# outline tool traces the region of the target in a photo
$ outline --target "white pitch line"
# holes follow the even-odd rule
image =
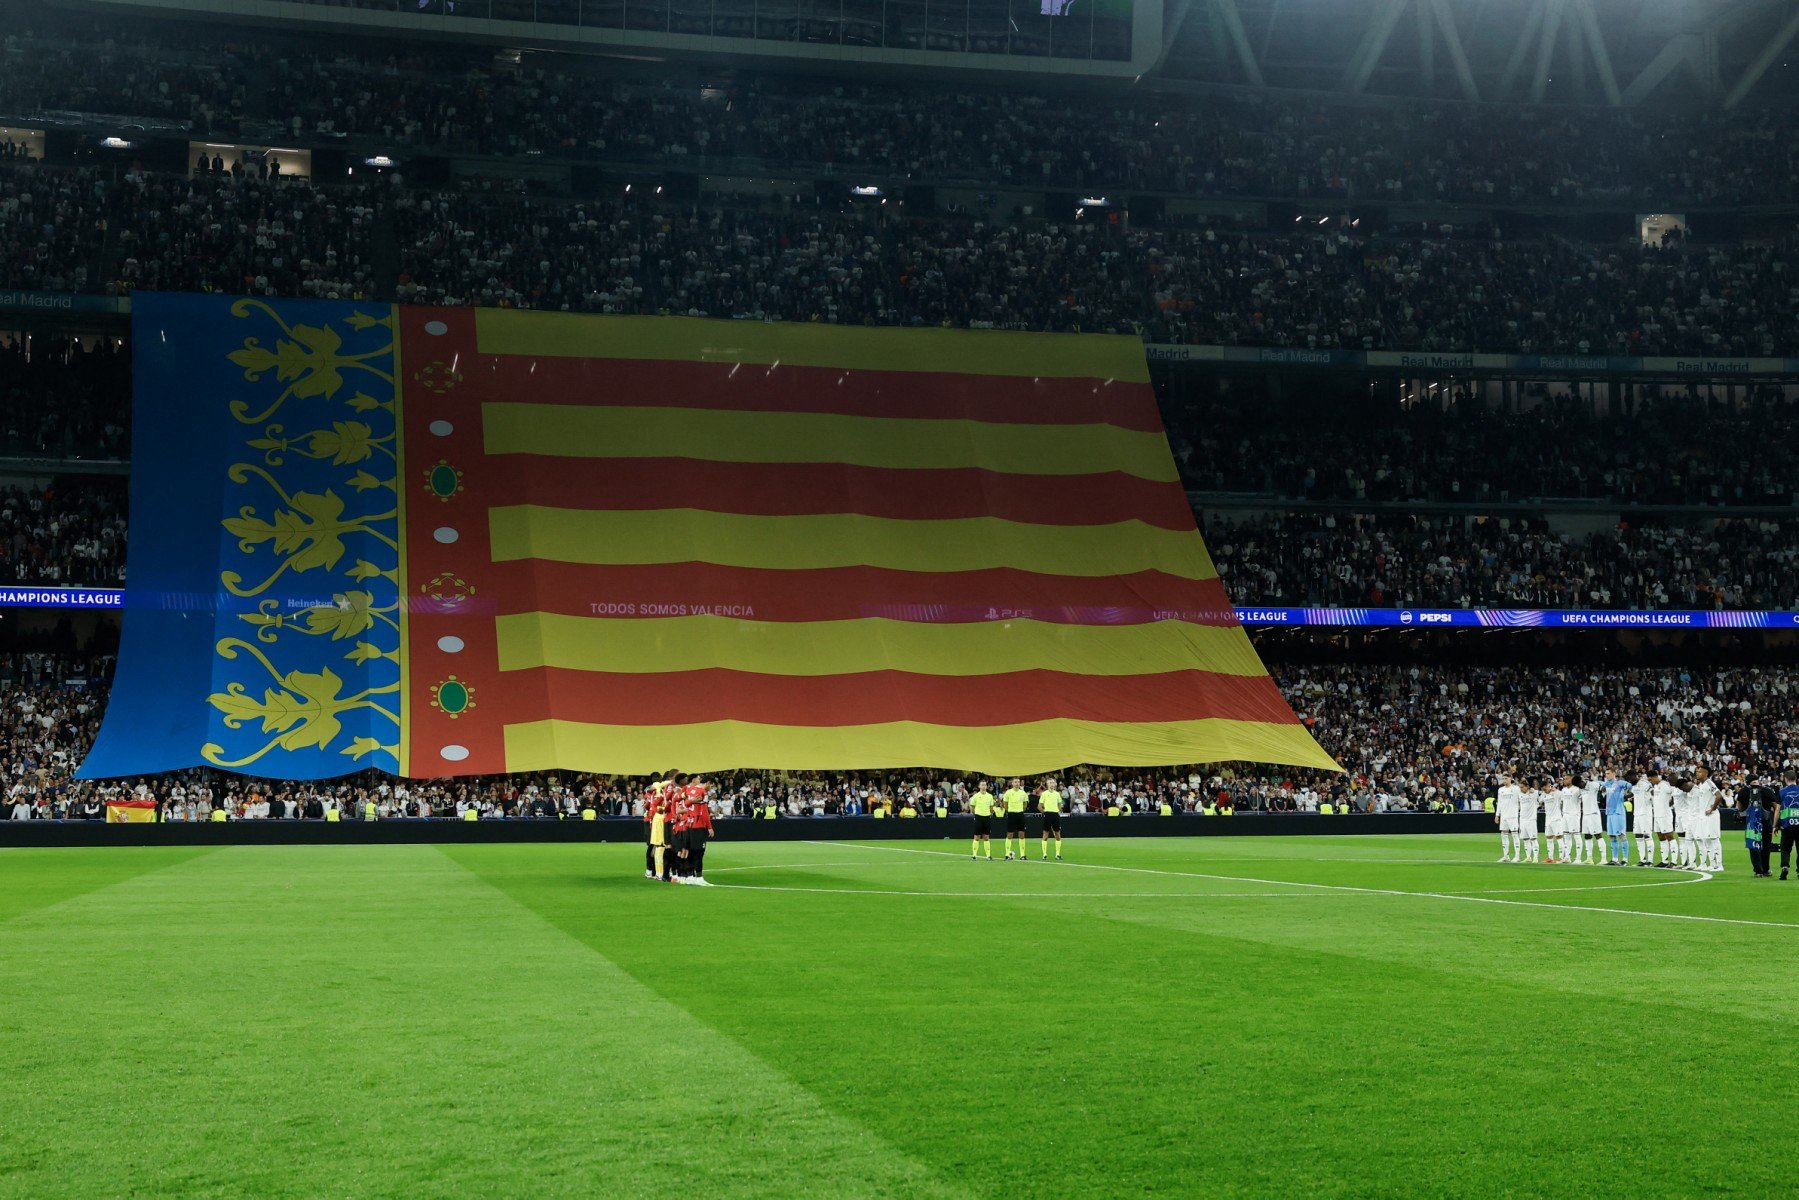
[[[710,873],[715,874],[727,872],[813,868],[817,869],[851,867],[864,867],[869,864],[865,860],[853,862],[827,862],[768,864],[753,864],[712,868]]]
[[[1467,889],[1442,893],[1446,895],[1497,895],[1569,892],[1587,892],[1617,890],[1636,890],[1676,886],[1702,882],[1714,876],[1706,873],[1698,873],[1699,878],[1658,880],[1651,882],[1605,885],[1570,885],[1562,887]]]
[[[1198,899],[1243,898],[1325,899],[1320,893],[1276,892],[1224,893],[1183,892],[1179,893],[1059,892],[962,892],[782,886],[726,883],[713,886],[724,889],[847,895],[931,897],[952,898],[1013,898],[1062,900],[1098,898],[1115,899]]]
[[[1763,921],[1593,906],[1504,899],[1488,896],[1444,892],[1373,888],[1235,876],[1082,863],[1067,863],[1062,865],[1086,869],[1208,879],[1223,881],[1316,889],[1344,893],[1428,898],[1466,902],[1639,916],[1653,918],[1759,927],[1799,928],[1799,923]],[[957,852],[922,850],[857,843],[811,841],[807,844],[828,846],[839,849],[853,848],[946,857],[960,857]],[[1694,871],[1696,878],[1680,882],[1695,883],[1711,880],[1712,874]]]
[[[733,885],[758,890],[787,890],[904,895],[978,896],[991,895],[1003,898],[1016,895],[1041,896],[1097,895],[1112,898],[1143,896],[1147,898],[1266,898],[1284,895],[1310,894],[1265,892],[1243,893],[1189,892],[1177,893],[962,893],[919,891],[877,891],[873,889],[779,888],[772,885]],[[1537,894],[1643,889],[1676,886],[1703,881],[1703,879],[1664,880],[1626,884],[1554,887],[1487,889],[1461,889],[1440,893],[1446,896]],[[865,868],[875,865],[867,860],[852,862],[820,862],[740,865],[713,869],[712,874],[749,871]],[[1412,860],[1424,863],[1453,864],[1458,860]],[[1095,864],[1059,864],[1091,867]],[[1297,884],[1292,886],[1330,886],[1324,885]],[[1233,878],[1237,877],[1207,876],[1204,878]],[[1329,863],[1335,860],[1309,860]]]

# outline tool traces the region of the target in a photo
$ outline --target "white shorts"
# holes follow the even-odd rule
[[[1659,833],[1670,833],[1676,831],[1675,816],[1675,809],[1670,803],[1654,803],[1654,830]]]
[[[1503,833],[1517,833],[1520,827],[1519,815],[1516,809],[1499,808],[1497,815],[1499,831]]]
[[[1544,817],[1544,834],[1551,837],[1558,836],[1563,832],[1561,814],[1555,811],[1546,811]]]
[[[1603,819],[1597,807],[1583,807],[1581,815],[1581,831],[1583,835],[1600,835],[1605,832]]]
[[[1633,831],[1638,834],[1652,834],[1657,832],[1654,817],[1654,806],[1651,802],[1645,801],[1640,803],[1633,803],[1633,811],[1631,815]]]

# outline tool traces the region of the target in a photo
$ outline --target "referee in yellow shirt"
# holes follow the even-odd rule
[[[986,781],[982,780],[969,801],[970,809],[974,816],[973,858],[980,859],[984,850],[986,859],[991,861],[991,827],[995,804],[995,799],[987,789]]]
[[[1002,798],[1006,821],[1005,860],[1014,859],[1013,840],[1015,834],[1017,841],[1017,859],[1022,862],[1027,858],[1025,815],[1030,796],[1022,789],[1020,779],[1013,778]]]
[[[1063,806],[1063,799],[1057,787],[1057,780],[1047,777],[1038,795],[1038,804],[1043,817],[1042,840],[1042,854],[1045,861],[1049,859],[1049,846],[1052,836],[1055,842],[1055,861],[1062,861],[1061,849],[1062,841],[1061,818]]]

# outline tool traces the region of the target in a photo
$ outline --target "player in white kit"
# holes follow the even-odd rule
[[[1652,786],[1647,774],[1636,770],[1633,774],[1631,794],[1632,826],[1637,842],[1637,865],[1643,867],[1653,866],[1655,858],[1656,832],[1652,794]]]
[[[1695,771],[1695,781],[1688,793],[1692,808],[1692,819],[1697,829],[1698,869],[1709,871],[1720,871],[1724,869],[1721,844],[1721,819],[1719,811],[1722,804],[1722,797],[1707,768],[1701,767]]]
[[[1560,792],[1552,776],[1542,780],[1547,785],[1539,791],[1543,814],[1543,837],[1544,847],[1542,861],[1547,864],[1556,864],[1559,860],[1557,856],[1563,833],[1563,824]]]
[[[1579,807],[1579,826],[1582,843],[1582,861],[1584,865],[1596,865],[1602,849],[1605,830],[1600,803],[1602,784],[1596,776],[1586,780],[1580,790]]]
[[[1502,853],[1498,861],[1502,863],[1523,862],[1523,839],[1520,829],[1520,811],[1522,804],[1522,791],[1513,781],[1511,775],[1503,775],[1497,792],[1496,803],[1496,819],[1501,839]]]
[[[1523,841],[1522,862],[1537,863],[1539,852],[1538,817],[1539,792],[1534,787],[1520,789],[1518,822],[1519,836]]]
[[[1650,796],[1655,800],[1655,832],[1662,842],[1662,866],[1667,867],[1680,867],[1686,858],[1682,846],[1686,840],[1686,795],[1677,776],[1663,774]]]
[[[1658,772],[1652,772],[1651,800],[1654,807],[1657,840],[1660,859],[1656,866],[1663,868],[1674,868],[1678,848],[1676,843],[1678,800],[1682,793],[1667,777]]]
[[[1557,791],[1561,812],[1560,861],[1565,864],[1576,864],[1579,860],[1581,837],[1580,807],[1581,803],[1580,778],[1573,774],[1564,774],[1561,779],[1561,785]]]

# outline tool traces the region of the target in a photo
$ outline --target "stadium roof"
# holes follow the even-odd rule
[[[50,0],[56,6],[347,34],[448,40],[657,60],[675,58],[724,66],[981,77],[1030,76],[1129,83],[1144,78],[1363,95],[1560,104],[1735,106],[1752,96],[1762,102],[1799,95],[1799,3],[1794,0],[929,0],[746,0],[641,0],[638,7],[660,20],[626,25],[622,0],[361,0],[351,6],[317,0]]]
[[[1685,102],[1734,106],[1751,95],[1791,94],[1793,74],[1787,61],[1799,47],[1799,7],[1790,0],[1170,0],[1164,75],[1254,86],[1502,101],[1628,105],[1650,102]]]

